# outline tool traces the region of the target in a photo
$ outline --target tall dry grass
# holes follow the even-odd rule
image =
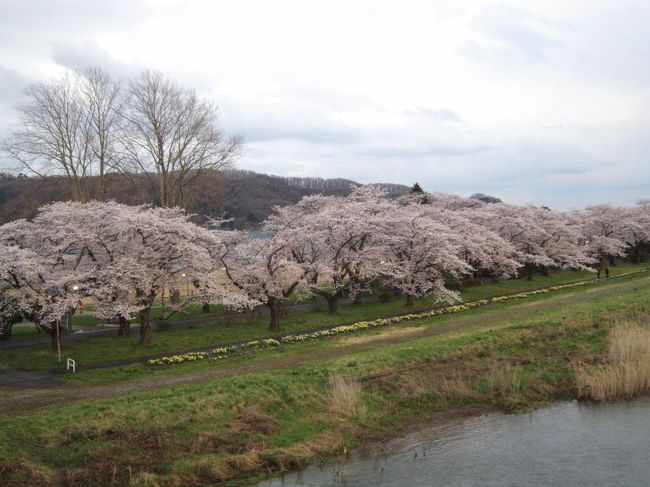
[[[580,368],[576,370],[578,393],[579,397],[587,398],[599,401],[609,401],[623,398],[628,399],[644,393],[650,392],[650,329],[644,326],[637,321],[628,319],[615,324],[609,335],[608,357],[610,362],[606,365],[596,368]]]
[[[650,329],[644,327],[637,323],[623,322],[612,329],[609,336],[609,356],[611,360],[634,360],[646,358],[650,358]]]
[[[498,397],[505,398],[512,395],[516,395],[520,393],[523,387],[522,375],[519,369],[511,367],[509,363],[504,366],[496,367],[491,369],[486,378],[488,389],[493,396]]]
[[[344,377],[335,373],[330,379],[330,385],[331,389],[330,396],[330,411],[336,416],[343,419],[347,419],[355,417],[360,417],[364,415],[365,410],[361,401],[361,395],[362,391],[361,384],[358,379]]]

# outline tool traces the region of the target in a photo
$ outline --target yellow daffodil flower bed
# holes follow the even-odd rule
[[[494,303],[499,303],[516,299],[523,299],[531,296],[549,293],[549,292],[563,289],[588,285],[596,281],[581,281],[572,283],[547,287],[535,290],[485,299],[438,308],[428,311],[408,314],[368,321],[362,321],[348,325],[341,325],[326,329],[303,334],[294,334],[286,335],[277,339],[271,338],[256,340],[240,344],[216,348],[209,352],[193,352],[147,360],[147,366],[165,366],[208,359],[213,360],[219,360],[238,353],[276,347],[285,344],[299,343],[311,340],[335,336],[347,333],[354,333],[373,328],[391,325],[406,321],[421,319],[460,312]],[[635,271],[616,275],[620,277],[640,272]]]

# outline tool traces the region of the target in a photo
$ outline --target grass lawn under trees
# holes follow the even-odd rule
[[[151,343],[147,348],[137,344],[137,332],[128,337],[103,337],[66,343],[64,356],[75,358],[80,367],[117,360],[148,357],[235,342],[246,341],[274,335],[267,329],[268,317],[260,316],[252,319],[243,315],[240,319],[208,325],[199,325],[189,328],[174,328],[172,323],[169,329],[154,332]],[[382,317],[387,315],[429,308],[435,305],[431,298],[423,298],[410,307],[405,306],[403,297],[393,297],[389,302],[379,303],[376,296],[367,296],[364,303],[356,305],[341,305],[336,315],[327,314],[326,307],[318,310],[307,309],[293,310],[282,321],[282,333],[300,332],[321,327]],[[495,283],[486,281],[484,286],[469,287],[462,292],[463,300],[468,301],[551,286],[574,281],[595,279],[595,274],[585,271],[559,271],[546,276],[536,276],[532,282],[523,278],[500,281]],[[15,367],[29,369],[42,369],[60,367],[55,352],[46,345],[39,345],[0,352],[0,359]],[[611,276],[650,267],[646,264],[622,263],[612,269]]]

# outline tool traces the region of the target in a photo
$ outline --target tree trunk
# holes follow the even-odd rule
[[[275,298],[270,298],[267,302],[267,306],[269,307],[271,319],[270,322],[269,329],[275,331],[280,331],[280,321],[282,310],[282,301]]]
[[[130,336],[130,332],[131,330],[130,325],[130,321],[125,318],[121,316],[118,319],[119,328],[118,329],[118,336]]]
[[[208,302],[204,302],[202,305],[202,312],[205,313],[210,313],[210,303]]]
[[[66,317],[66,326],[67,330],[71,335],[73,332],[73,317],[75,314],[76,309],[72,308],[67,312]]]
[[[180,303],[180,290],[176,289],[173,289],[170,294],[170,303],[172,304],[176,304]]]
[[[358,305],[362,304],[361,297],[360,293],[352,296],[352,304],[354,305]]]
[[[105,159],[103,155],[99,159],[99,201],[105,201],[106,197],[106,184],[105,163]]]
[[[600,279],[603,270],[608,267],[608,257],[604,255],[601,255],[599,263],[597,275],[597,279]]]
[[[415,304],[415,300],[416,300],[415,296],[409,293],[407,293],[406,298],[406,306],[412,306]]]
[[[8,323],[0,322],[0,340],[6,340],[10,338],[11,336],[12,330],[12,326],[14,326],[10,323]]]
[[[258,316],[258,308],[254,307],[247,313],[246,314],[247,323],[251,325],[256,325]]]
[[[328,309],[329,314],[336,314],[339,312],[338,311],[339,293],[332,295],[326,295],[325,297],[327,301]]]
[[[151,329],[150,314],[150,310],[146,309],[140,313],[140,334],[139,345],[145,346],[149,345]]]
[[[532,281],[533,279],[533,267],[529,265],[526,265],[527,279],[527,280]]]

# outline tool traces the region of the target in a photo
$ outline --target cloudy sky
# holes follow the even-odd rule
[[[246,150],[237,167],[279,175],[351,178],[360,182],[395,182],[466,195],[480,191],[512,202],[542,204],[563,208],[599,202],[630,204],[650,194],[650,4],[647,0],[443,1],[299,1],[180,1],[0,0],[0,135],[6,135],[15,119],[14,105],[20,103],[25,84],[75,68],[98,64],[117,76],[129,77],[146,68],[160,71],[218,103],[224,129],[245,135]]]

